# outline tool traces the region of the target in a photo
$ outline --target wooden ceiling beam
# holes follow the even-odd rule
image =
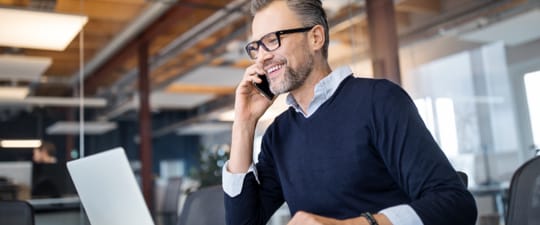
[[[93,94],[97,90],[99,85],[103,84],[102,80],[107,80],[104,78],[110,78],[111,74],[114,70],[128,59],[133,57],[136,54],[140,44],[144,42],[147,42],[152,40],[162,33],[177,26],[178,24],[182,23],[187,15],[194,13],[195,9],[188,7],[183,7],[180,3],[173,6],[163,15],[145,29],[140,36],[127,43],[123,48],[116,53],[103,65],[93,74],[87,77],[85,83],[85,91],[89,94]],[[192,0],[195,2],[204,3],[204,0]]]

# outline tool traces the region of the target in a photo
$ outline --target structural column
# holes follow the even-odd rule
[[[67,134],[65,138],[65,158],[66,162],[72,160],[71,153],[74,148],[75,145],[74,140],[74,135],[72,134]],[[66,113],[66,120],[70,122],[75,122],[75,116],[73,108],[69,108],[65,111]]]
[[[394,4],[394,0],[367,0],[366,2],[368,26],[369,30],[370,46],[374,77],[377,78],[385,78],[401,85],[398,48],[398,41],[395,18]]]
[[[150,85],[148,61],[148,48],[149,44],[145,40],[139,47],[139,77],[138,82],[140,107],[139,108],[139,132],[140,142],[141,172],[142,186],[143,194],[150,211],[152,211],[153,202],[153,198],[152,159],[151,128],[152,130],[150,107],[150,102],[149,98],[150,94]]]

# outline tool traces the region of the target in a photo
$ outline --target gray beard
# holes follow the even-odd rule
[[[285,67],[284,78],[282,82],[275,85],[270,85],[272,92],[277,95],[285,93],[296,89],[300,87],[305,81],[313,69],[313,55],[306,55],[306,62],[304,63],[296,70],[288,66]]]

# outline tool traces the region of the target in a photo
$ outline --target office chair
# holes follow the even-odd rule
[[[536,157],[526,162],[516,170],[512,177],[508,197],[509,205],[506,220],[506,225],[536,225],[540,224],[540,156],[536,156]]]
[[[0,224],[19,225],[34,225],[34,212],[33,208],[29,203],[25,201],[13,200],[7,201],[0,201]]]
[[[182,190],[181,191],[182,181],[182,177],[170,177],[167,182],[163,203],[161,208],[161,212],[159,213],[164,225],[176,225],[178,217],[179,201]]]
[[[188,195],[185,202],[177,225],[225,225],[224,193],[222,189],[221,185],[217,185],[200,189]]]

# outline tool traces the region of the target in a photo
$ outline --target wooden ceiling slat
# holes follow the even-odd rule
[[[395,6],[396,10],[396,11],[400,11],[413,13],[430,14],[436,14],[440,12],[441,10],[441,4],[440,0],[404,0],[400,2]]]
[[[68,77],[72,75],[73,73],[73,71],[77,71],[80,68],[79,65],[78,61],[74,63],[58,61],[55,63],[63,63],[62,67],[51,67],[47,70],[45,71],[44,75],[47,76],[57,76]]]
[[[6,5],[18,7],[25,7],[29,5],[29,1],[31,0],[0,0],[0,5]]]
[[[83,27],[84,32],[87,33],[93,33],[107,35],[115,35],[124,28],[127,24],[126,22],[118,21],[113,21],[101,19],[97,19],[91,18],[90,19],[87,24]]]
[[[130,21],[141,12],[145,5],[140,3],[138,4],[129,4],[125,2],[103,1],[84,1],[82,5],[79,1],[65,0],[59,0],[56,5],[56,11],[59,12],[82,14],[86,15],[93,19],[99,19],[115,21]]]
[[[170,85],[164,90],[168,93],[179,93],[206,94],[210,94],[225,95],[234,93],[235,89],[235,87],[223,86],[208,86],[202,85],[186,84],[182,84],[177,83]]]

